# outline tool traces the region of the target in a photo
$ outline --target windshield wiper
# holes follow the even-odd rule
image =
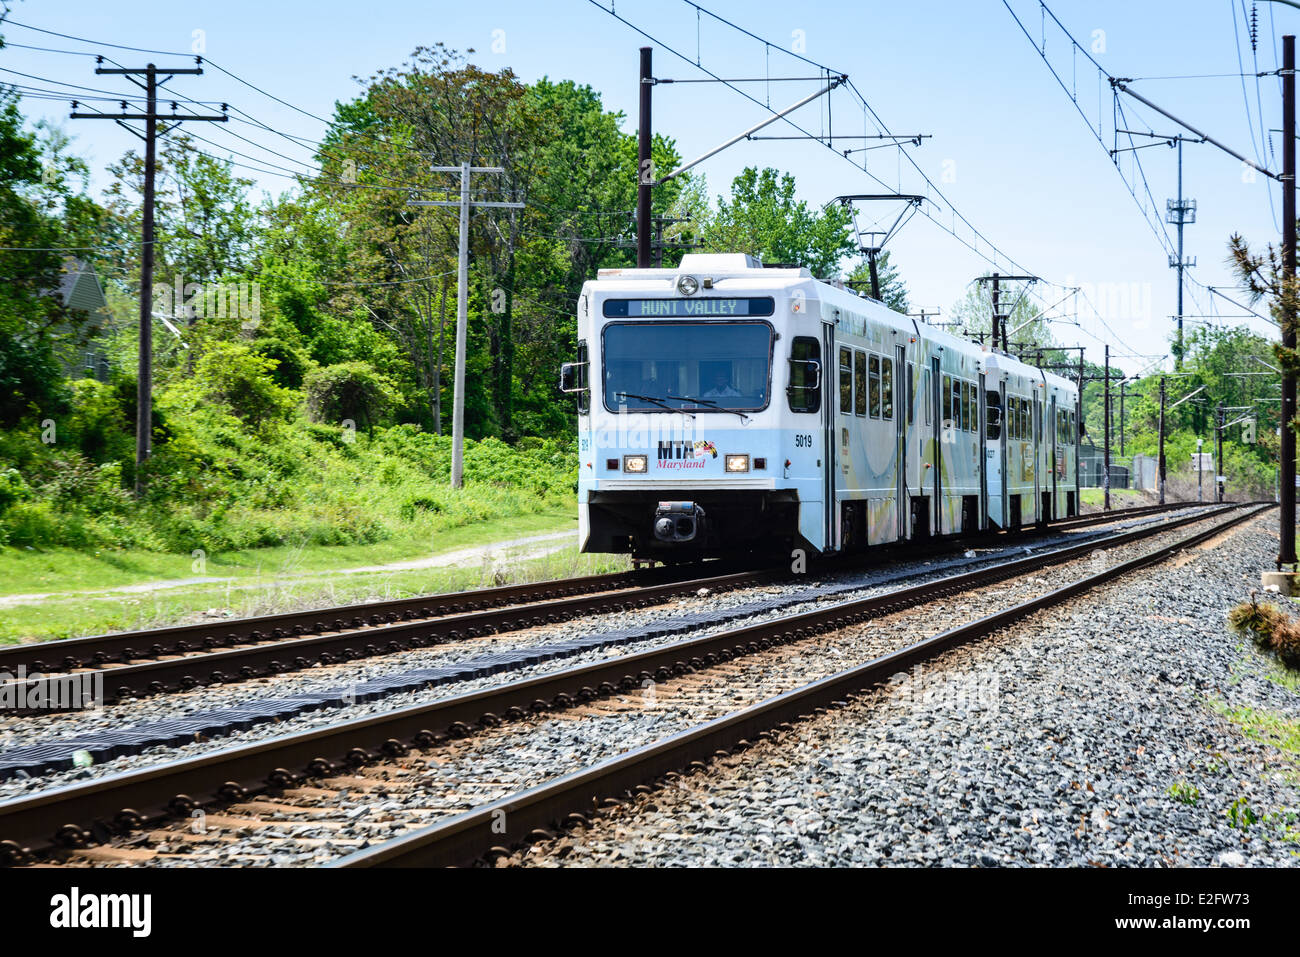
[[[749,417],[742,411],[721,406],[714,400],[685,396],[668,395],[669,399],[692,402],[700,405],[704,407],[735,414],[741,417],[742,421],[747,421]]]
[[[686,412],[686,410],[678,409],[666,404],[663,398],[651,396],[622,392],[616,392],[614,396],[626,399],[635,399],[641,401],[652,403],[661,408],[668,411]]]

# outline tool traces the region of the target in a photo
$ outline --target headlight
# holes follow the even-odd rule
[[[727,455],[725,458],[725,472],[749,472],[749,455]]]
[[[699,282],[694,276],[684,275],[677,280],[677,289],[679,293],[685,296],[692,296],[699,290]]]
[[[647,455],[625,455],[623,458],[623,467],[625,472],[632,473],[645,473],[647,470]]]

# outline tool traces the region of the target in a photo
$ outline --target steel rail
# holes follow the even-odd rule
[[[184,625],[174,630],[185,635],[168,648],[152,638],[167,629],[0,648],[0,713],[31,714],[26,702],[66,702],[74,708],[85,688],[104,687],[104,703],[300,671],[317,663],[328,664],[484,636],[591,615],[650,606],[706,588],[714,592],[764,584],[787,576],[773,570],[751,570],[657,584],[628,585],[628,573],[464,592],[431,598],[403,599],[382,615],[372,610],[369,628],[347,629],[339,618],[330,632],[329,615],[313,612],[240,620],[241,629],[218,638],[211,625]],[[938,541],[925,550],[912,545],[914,558],[998,539],[994,536],[961,537]],[[1062,520],[1048,525],[1047,532],[1123,520],[1111,515]],[[63,665],[86,669],[45,675],[44,659],[76,645],[80,655],[65,655]],[[152,654],[178,656],[135,662],[135,650],[149,640]],[[1185,505],[1177,504],[1134,509],[1126,520]],[[888,558],[894,550],[852,557],[853,561]],[[296,624],[286,633],[289,621],[305,616],[317,619],[313,625]],[[275,619],[283,622],[269,633],[250,628],[253,623],[265,628]],[[130,663],[106,666],[114,655]],[[1020,534],[1042,533],[1042,527],[1029,527]],[[601,588],[623,582],[623,591]],[[370,606],[353,607],[351,611],[370,611]],[[541,599],[547,593],[566,597]],[[354,614],[351,623],[364,622]],[[532,594],[529,605],[519,605]],[[398,620],[400,614],[416,620]]]
[[[664,680],[781,643],[788,643],[913,606],[921,602],[1007,579],[1100,549],[1120,546],[1226,513],[1238,506],[1224,505],[1166,522],[1144,526],[1006,563],[739,628],[410,707],[152,767],[73,784],[0,803],[0,863],[20,863],[50,848],[80,846],[211,804],[226,803],[295,786],[308,777],[330,776],[386,756],[401,756],[412,746],[424,748],[473,733],[474,726],[485,727],[640,687],[643,680]]]
[[[164,627],[156,629],[96,635],[0,647],[0,671],[15,672],[20,664],[30,672],[51,672],[97,666],[124,659],[124,652],[146,652],[157,655],[178,653],[219,644],[256,642],[333,630],[359,629],[418,618],[428,619],[542,600],[654,584],[645,580],[645,573],[619,572],[610,574],[512,585],[380,602],[348,605],[256,617]],[[127,653],[126,661],[136,657]]]
[[[1216,536],[1272,507],[1268,504],[1017,605],[945,631],[901,649],[589,767],[476,808],[439,823],[349,855],[326,866],[345,868],[388,866],[465,866],[538,837],[554,836],[548,829],[586,821],[604,802],[632,797],[635,789],[662,784],[665,774],[703,768],[714,756],[727,755],[788,724],[845,704],[853,696],[885,683],[891,677],[955,647],[978,640],[1044,610]]]
[[[392,602],[233,620],[220,625],[203,624],[4,647],[0,647],[0,713],[24,713],[29,709],[7,706],[6,702],[77,702],[79,693],[98,679],[105,690],[105,703],[208,685],[237,682],[332,663],[554,623],[585,615],[645,607],[705,588],[715,591],[758,585],[784,576],[768,568],[686,579],[671,576],[666,583],[639,583],[635,574],[620,573],[399,600]],[[1109,523],[1192,506],[1184,502],[1061,520],[1017,531],[1020,535]],[[1000,533],[937,540],[929,549],[909,545],[915,558],[999,540]],[[853,559],[889,559],[898,549],[888,547]],[[139,661],[138,649],[146,648],[154,659]]]
[[[580,595],[523,605],[513,604],[426,620],[389,624],[371,629],[282,639],[265,643],[92,670],[0,681],[0,702],[72,701],[76,691],[101,675],[107,704],[139,696],[241,681],[307,668],[316,663],[328,664],[556,623],[587,615],[645,607],[697,592],[702,587],[716,592],[762,584],[774,577],[770,571],[750,571],[623,590]],[[27,710],[0,705],[0,714]]]

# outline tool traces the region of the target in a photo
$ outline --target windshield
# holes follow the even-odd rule
[[[604,405],[612,412],[620,407],[640,411],[683,409],[702,412],[714,410],[758,410],[768,406],[770,381],[771,327],[765,322],[611,322],[603,332]]]

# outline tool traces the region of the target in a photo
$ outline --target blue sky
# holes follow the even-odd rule
[[[907,152],[961,214],[1004,254],[1056,286],[1039,286],[1045,305],[1064,295],[1058,284],[1083,284],[1106,323],[1081,303],[1075,325],[1055,325],[1058,341],[1084,344],[1098,361],[1103,339],[1120,355],[1164,355],[1175,309],[1175,281],[1166,253],[1108,156],[1039,56],[1042,16],[1036,0],[1009,0],[1034,39],[1028,40],[1000,0],[809,2],[710,0],[705,7],[772,42],[771,48],[701,15],[681,0],[617,1],[617,13],[689,57],[690,64],[657,46],[655,75],[673,78],[701,77],[696,58],[721,77],[808,76],[813,70],[784,53],[801,43],[807,58],[847,73],[891,132],[934,135]],[[543,75],[590,84],[635,127],[638,34],[587,0],[440,2],[135,2],[9,0],[12,21],[103,42],[186,54],[200,41],[207,57],[264,91],[319,117],[361,89],[353,78],[401,63],[414,47],[442,41],[487,68],[511,68],[527,82]],[[1281,165],[1281,135],[1265,132],[1281,125],[1277,77],[1257,79],[1240,0],[1135,3],[1110,0],[1053,0],[1049,8],[1110,75],[1141,78],[1133,88],[1270,169]],[[1199,282],[1228,289],[1233,283],[1224,262],[1228,235],[1237,230],[1258,245],[1275,240],[1280,204],[1278,189],[1207,144],[1184,147],[1184,185],[1200,207],[1185,241]],[[744,165],[770,165],[795,173],[802,198],[819,205],[839,194],[883,191],[928,192],[924,181],[892,148],[868,152],[868,168],[885,186],[815,141],[741,142],[698,167],[716,195]],[[917,215],[889,244],[915,305],[948,312],[974,276],[994,268],[934,223]],[[724,86],[697,84],[656,87],[655,126],[691,158],[765,117],[767,112]],[[319,140],[324,125],[211,69],[202,77],[176,78],[171,88],[197,100],[230,102],[280,132]],[[92,59],[12,47],[0,52],[0,68],[41,77],[40,81],[0,72],[3,80],[61,90],[52,81],[133,92],[121,78],[94,76]],[[58,120],[76,136],[76,147],[99,171],[136,141],[110,123],[67,121],[67,103],[30,98],[25,112]],[[1047,20],[1047,54],[1093,124],[1099,111],[1097,72],[1081,55],[1072,59],[1064,34]],[[1273,70],[1282,32],[1300,32],[1300,10],[1259,3],[1258,71]],[[1123,157],[1139,156],[1159,219],[1176,188],[1175,151],[1156,145]],[[855,97],[836,92],[829,117],[837,135],[864,131],[864,110]],[[72,50],[97,48],[6,24],[6,42]],[[778,109],[815,88],[804,82],[745,86]],[[1130,128],[1178,133],[1173,124],[1130,100],[1124,104]],[[231,129],[281,153],[306,161],[310,153],[277,136],[232,123]],[[1185,314],[1240,311],[1191,284]],[[196,132],[277,165],[302,168],[242,143],[210,124]],[[826,128],[826,107],[818,103],[791,117],[815,134]],[[124,66],[144,65],[150,55],[104,48]],[[932,192],[933,218],[952,225],[953,207]],[[240,170],[271,192],[283,189],[287,179]],[[1112,120],[1109,89],[1099,101],[1105,126]],[[1120,363],[1134,372],[1152,360],[1131,358]],[[1250,319],[1251,328],[1271,334],[1273,326]],[[1020,271],[999,255],[997,269]],[[794,133],[776,123],[764,133]]]

